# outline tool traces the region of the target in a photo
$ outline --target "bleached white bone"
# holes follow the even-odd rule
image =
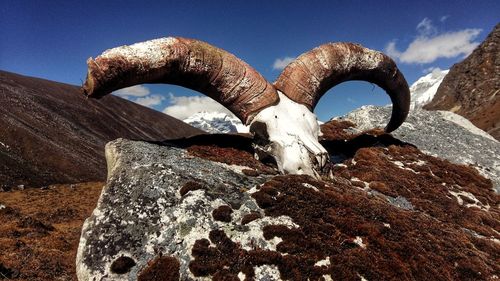
[[[320,131],[316,115],[309,110],[306,106],[295,102],[279,91],[278,92],[280,100],[276,105],[270,106],[259,112],[251,121],[250,126],[259,122],[265,124],[269,143],[266,147],[260,149],[265,151],[276,160],[280,173],[299,174],[304,174],[319,177],[317,171],[325,165],[328,160],[328,154],[325,148],[319,143],[318,139]]]

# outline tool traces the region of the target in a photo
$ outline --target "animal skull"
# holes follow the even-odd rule
[[[280,100],[278,104],[266,108],[259,112],[253,119],[250,125],[250,131],[255,135],[254,147],[256,151],[256,155],[258,159],[264,156],[270,156],[275,159],[281,173],[304,174],[315,176],[319,176],[318,172],[328,161],[328,153],[318,141],[320,130],[316,116],[304,105],[296,103],[278,91]]]
[[[409,111],[410,97],[409,89],[404,77],[391,59],[383,54],[352,43],[328,43],[303,54],[285,68],[274,84],[270,84],[256,71],[247,64],[229,53],[204,42],[192,39],[168,37],[115,48],[106,51],[95,59],[89,58],[87,78],[82,88],[83,93],[89,97],[99,98],[121,88],[144,83],[163,83],[180,85],[206,94],[229,109],[246,124],[254,135],[254,147],[258,158],[269,156],[274,158],[281,173],[304,174],[319,177],[319,172],[325,165],[328,160],[328,153],[318,141],[320,130],[313,109],[323,94],[336,85],[349,80],[362,80],[377,84],[387,92],[393,103],[392,116],[386,128],[388,132],[395,130],[405,119]]]

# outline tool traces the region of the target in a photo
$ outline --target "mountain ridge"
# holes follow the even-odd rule
[[[445,76],[448,74],[449,70],[436,69],[431,72],[421,77],[410,86],[411,100],[410,109],[412,110],[417,108],[421,108],[430,102],[434,97],[436,93],[438,88],[442,82]]]
[[[201,111],[203,112],[198,112],[183,120],[186,123],[194,127],[202,130],[209,133],[249,133],[249,127],[244,125],[237,117],[228,114],[223,112],[211,112]]]
[[[85,99],[80,93],[79,87],[43,79],[31,77],[0,70],[0,183],[0,188],[7,189],[17,185],[40,186],[56,183],[68,183],[105,180],[105,171],[104,146],[106,142],[121,137],[148,140],[162,140],[172,138],[180,138],[197,134],[202,132],[174,118],[115,96],[106,97],[100,100]]]

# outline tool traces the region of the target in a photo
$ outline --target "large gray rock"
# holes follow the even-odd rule
[[[239,241],[243,248],[259,247],[269,249],[276,248],[276,239],[267,240],[263,238],[262,228],[277,221],[281,224],[293,225],[290,219],[285,217],[275,218],[266,217],[241,226],[241,221],[244,216],[251,213],[264,214],[246,190],[250,190],[265,181],[264,176],[248,177],[241,173],[241,167],[222,164],[188,156],[184,150],[171,147],[119,139],[106,145],[106,155],[108,166],[108,179],[107,184],[91,217],[85,220],[77,256],[77,274],[79,280],[136,280],[139,273],[158,255],[171,256],[176,258],[183,280],[201,280],[192,275],[188,268],[188,263],[192,260],[191,251],[196,240],[207,239],[211,231],[221,229],[232,239]],[[277,273],[270,268],[263,268],[259,273],[259,278]]]
[[[287,175],[271,176],[259,175],[251,177],[243,175],[240,166],[230,166],[189,156],[183,149],[120,139],[106,145],[109,178],[96,208],[84,225],[77,256],[77,273],[79,280],[358,280],[495,280],[500,269],[496,260],[500,238],[498,231],[500,197],[491,191],[491,184],[472,169],[426,155],[409,145],[359,148],[353,158],[332,168],[334,176],[328,180],[315,180],[309,176]]]
[[[394,137],[417,146],[421,151],[450,161],[459,164],[465,164],[473,166],[484,176],[492,180],[496,192],[500,192],[500,143],[487,133],[476,127],[468,120],[456,114],[446,111],[430,111],[417,109],[411,111],[408,117],[401,127],[391,133]],[[389,119],[391,111],[390,107],[364,106],[336,119],[351,121],[357,125],[355,129],[359,132],[377,127],[384,127]]]

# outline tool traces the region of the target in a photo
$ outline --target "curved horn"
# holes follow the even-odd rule
[[[362,80],[374,83],[385,90],[390,97],[393,104],[391,119],[385,129],[388,133],[395,130],[402,124],[408,115],[410,103],[410,94],[407,82],[392,59],[380,52],[365,48],[360,45],[351,43],[327,43],[303,54],[285,68],[274,84],[276,88],[293,100],[308,106],[310,110],[313,110],[320,98],[330,89],[340,83],[351,80]]]
[[[163,83],[179,85],[198,91],[217,101],[230,110],[245,123],[249,123],[251,116],[263,108],[278,102],[279,98],[275,88],[250,66],[230,53],[201,41],[190,39],[168,37],[115,48],[106,51],[95,59],[90,58],[87,60],[88,68],[87,78],[83,86],[83,93],[89,97],[100,98],[118,89],[144,83]]]

